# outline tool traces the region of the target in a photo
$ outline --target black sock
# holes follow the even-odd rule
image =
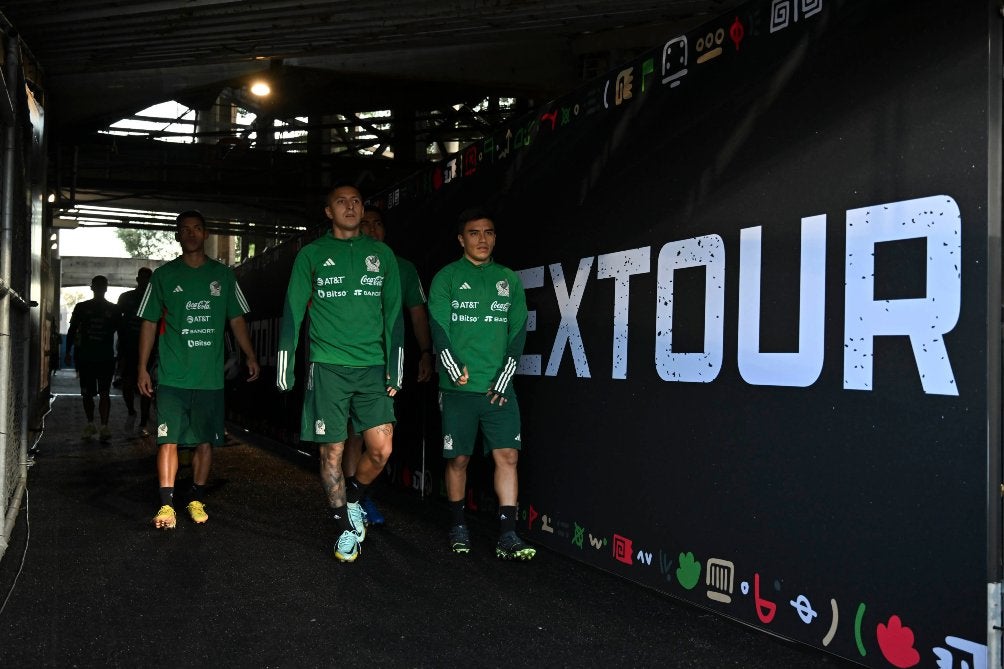
[[[451,515],[452,525],[465,525],[465,513],[464,500],[457,501],[449,501],[448,503]]]
[[[205,483],[201,485],[193,483],[191,491],[191,500],[199,501],[203,501],[205,496],[206,487]]]
[[[346,531],[353,531],[349,521],[346,504],[337,507],[333,507],[332,510],[333,517],[336,523],[340,533]]]
[[[160,498],[162,506],[166,505],[173,507],[173,503],[174,487],[159,487]]]
[[[350,503],[358,503],[361,498],[365,495],[369,485],[360,483],[354,476],[348,478],[346,482],[346,501]]]
[[[500,529],[503,534],[511,531],[515,532],[516,514],[517,506],[500,506]]]

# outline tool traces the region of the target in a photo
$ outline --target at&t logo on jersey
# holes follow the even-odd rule
[[[496,283],[496,287],[499,297],[509,297],[510,293],[509,285],[506,280],[501,280]]]
[[[375,255],[370,255],[365,260],[367,271],[374,272],[380,271],[380,258]]]
[[[217,281],[212,281],[209,287],[211,296],[218,297],[221,295],[221,284]]]

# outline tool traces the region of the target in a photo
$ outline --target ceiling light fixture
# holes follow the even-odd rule
[[[261,97],[268,96],[271,91],[270,86],[266,82],[262,81],[256,81],[251,85],[250,92],[254,95]]]

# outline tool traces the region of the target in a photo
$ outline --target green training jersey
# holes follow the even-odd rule
[[[464,257],[439,270],[431,283],[429,298],[430,326],[441,370],[440,389],[484,393],[490,391],[507,397],[512,394],[512,383],[525,342],[527,314],[525,295],[519,276],[513,271],[490,260],[478,266]],[[461,386],[455,384],[466,365],[469,376],[468,384]]]
[[[411,261],[396,255],[400,273],[403,305],[407,309],[426,304],[427,300],[415,265]]]
[[[191,268],[179,257],[155,270],[138,308],[138,316],[147,321],[163,321],[159,341],[159,362],[158,383],[184,389],[222,389],[224,385],[224,337],[227,321],[249,312],[249,306],[229,266],[208,258],[199,268]]]
[[[294,384],[294,364],[300,329],[305,313],[309,311],[309,361],[352,367],[385,366],[389,385],[400,389],[403,379],[403,334],[401,284],[398,263],[389,247],[364,235],[340,240],[330,231],[300,250],[295,259],[289,281],[279,334],[277,385],[280,391],[290,391]]]

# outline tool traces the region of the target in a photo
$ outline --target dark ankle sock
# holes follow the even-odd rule
[[[465,525],[464,499],[457,501],[448,501],[451,517],[452,525]]]
[[[339,530],[339,534],[344,531],[353,531],[349,521],[346,504],[332,508],[332,514]]]
[[[205,496],[206,485],[193,484],[191,491],[191,500],[199,501],[203,501]]]
[[[366,493],[369,486],[360,482],[353,476],[348,478],[346,482],[346,501],[352,503],[357,503]]]
[[[161,487],[159,489],[161,504],[173,507],[173,503],[174,487]]]
[[[515,531],[516,515],[516,506],[500,506],[500,529],[503,534],[511,531]]]

